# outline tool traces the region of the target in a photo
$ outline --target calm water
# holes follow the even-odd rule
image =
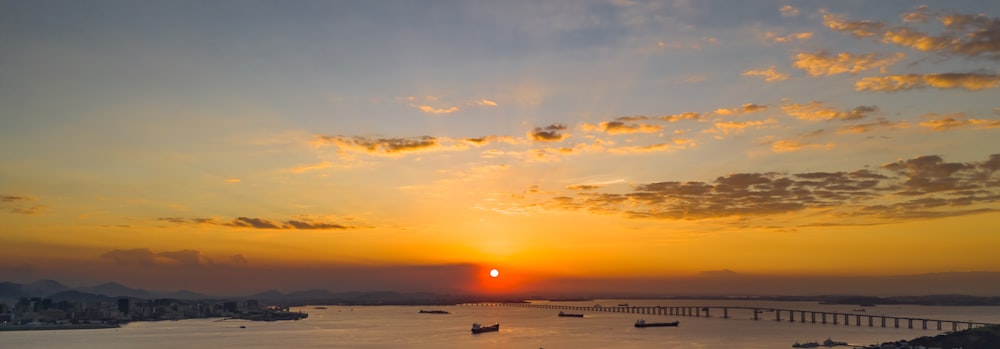
[[[310,314],[306,320],[265,323],[207,319],[131,323],[118,329],[98,330],[30,331],[0,333],[0,348],[155,348],[178,349],[213,348],[571,348],[790,348],[792,343],[830,338],[855,344],[866,344],[938,334],[936,330],[909,329],[876,328],[750,320],[751,312],[731,311],[731,319],[587,312],[585,318],[559,318],[556,310],[501,307],[458,306],[430,307],[396,306],[358,307],[327,306],[327,309],[297,308]],[[1000,307],[981,307],[879,306],[867,309],[866,313],[1000,323]],[[588,306],[598,303],[608,307],[627,302],[634,306],[656,305],[673,306],[752,306],[849,312],[857,306],[823,305],[810,302],[688,301],[660,300],[599,300],[587,302],[559,302],[555,304]],[[640,317],[653,321],[680,320],[680,327],[634,329],[633,322]],[[468,331],[473,322],[501,324],[501,332],[473,335]],[[451,315],[418,314],[420,308],[449,310]]]

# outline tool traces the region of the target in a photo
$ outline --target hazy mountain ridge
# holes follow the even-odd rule
[[[726,270],[725,272],[709,273],[686,279],[620,280],[604,280],[624,286],[622,291],[586,291],[583,282],[590,284],[601,280],[547,280],[553,284],[561,284],[564,291],[555,292],[533,291],[486,295],[419,292],[377,291],[358,291],[336,292],[320,288],[314,288],[284,292],[274,289],[260,292],[231,295],[208,295],[186,290],[170,291],[149,290],[129,287],[116,282],[108,282],[92,286],[71,287],[54,280],[40,280],[24,284],[0,281],[0,301],[8,301],[28,297],[101,300],[118,298],[199,300],[220,299],[255,299],[274,304],[295,305],[318,304],[452,304],[464,302],[579,297],[594,299],[609,298],[769,299],[796,301],[813,301],[848,304],[996,305],[1000,305],[1000,272],[961,272],[875,277],[870,276],[832,277],[790,277],[749,275]],[[973,284],[978,287],[966,287]]]

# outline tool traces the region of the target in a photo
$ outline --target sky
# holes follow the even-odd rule
[[[46,278],[84,286],[112,280],[139,288],[237,294],[268,289],[380,290],[489,293],[611,290],[721,278],[748,280],[870,280],[928,274],[965,273],[973,278],[953,292],[1000,292],[1000,271],[1000,3],[988,1],[150,1],[3,1],[0,7],[0,280],[23,282]],[[732,292],[782,292],[747,281]],[[719,291],[717,284],[702,282],[700,291]],[[501,270],[498,279],[486,276],[491,267]],[[669,290],[695,292],[675,284]]]

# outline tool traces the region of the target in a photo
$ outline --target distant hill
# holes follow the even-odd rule
[[[113,297],[151,298],[156,298],[148,291],[141,289],[136,289],[130,288],[115,282],[106,283],[90,287],[83,287],[79,288],[80,291]]]

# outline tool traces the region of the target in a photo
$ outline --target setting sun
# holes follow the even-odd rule
[[[499,271],[496,269],[491,269],[489,273],[490,277],[495,278],[497,278],[499,275]]]

